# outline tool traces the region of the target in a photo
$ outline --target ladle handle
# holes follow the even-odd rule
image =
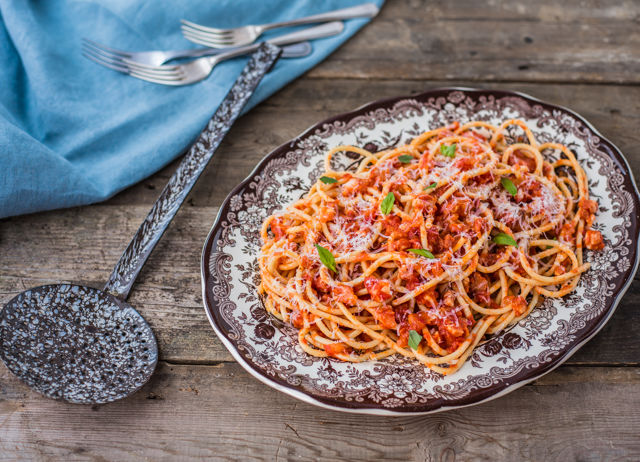
[[[279,47],[265,42],[253,55],[203,131],[188,151],[119,260],[105,285],[104,290],[123,300],[127,298],[133,284],[145,262],[210,160],[224,137],[240,114],[264,75],[268,72],[277,60],[281,52]]]

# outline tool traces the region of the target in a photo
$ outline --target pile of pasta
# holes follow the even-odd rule
[[[444,375],[458,370],[484,337],[496,334],[527,316],[546,297],[559,298],[573,291],[590,264],[583,261],[583,248],[600,251],[606,245],[600,232],[592,228],[598,204],[589,198],[587,176],[568,147],[555,143],[538,143],[530,129],[521,120],[507,120],[498,127],[481,121],[444,126],[415,137],[409,144],[375,153],[355,146],[337,146],[326,153],[325,172],[303,198],[265,220],[261,232],[263,245],[258,259],[261,279],[259,292],[269,314],[296,327],[301,348],[314,357],[330,357],[352,362],[377,360],[396,354],[411,358]],[[357,168],[347,171],[332,170],[332,158],[346,153],[356,153],[363,157]]]

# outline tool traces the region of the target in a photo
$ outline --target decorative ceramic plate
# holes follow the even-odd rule
[[[522,94],[502,91],[447,88],[430,91],[417,96],[396,98],[373,103],[319,123],[265,157],[247,179],[234,189],[224,202],[203,249],[202,262],[203,299],[207,315],[217,335],[242,366],[264,383],[304,401],[332,409],[375,414],[427,413],[479,403],[507,393],[547,373],[565,361],[600,330],[611,316],[631,281],[638,265],[639,201],[637,189],[628,164],[619,150],[576,113]],[[586,251],[585,258],[593,267],[583,275],[576,291],[560,299],[547,299],[527,317],[507,331],[481,344],[458,372],[444,377],[415,362],[401,357],[390,357],[376,362],[346,363],[335,359],[310,357],[299,348],[296,329],[278,321],[266,313],[256,292],[259,276],[256,258],[260,248],[259,230],[266,217],[301,197],[323,172],[324,153],[331,147],[347,143],[377,151],[403,144],[424,131],[456,121],[484,120],[496,125],[511,117],[526,121],[540,142],[555,141],[570,147],[587,173],[590,191],[600,204],[594,227],[603,233],[607,247],[601,252]]]

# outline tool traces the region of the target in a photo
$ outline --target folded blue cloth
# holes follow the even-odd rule
[[[181,36],[179,22],[181,18],[211,26],[230,27],[289,19],[360,4],[366,0],[240,0],[148,2],[125,0],[51,0],[43,1],[5,0],[0,3],[0,217],[91,203],[103,200],[150,175],[179,155],[197,135],[211,116],[239,74],[248,58],[240,58],[220,64],[207,80],[191,86],[171,87],[152,84],[110,70],[81,57],[81,38],[86,37],[116,48],[132,50],[175,49],[196,47]],[[321,61],[366,23],[369,19],[346,20],[344,32],[337,36],[313,41],[314,52],[306,58],[280,60],[262,82],[248,105],[249,109]],[[380,6],[384,0],[374,0]]]

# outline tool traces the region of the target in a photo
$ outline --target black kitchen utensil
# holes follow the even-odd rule
[[[19,294],[6,304],[0,314],[0,357],[9,369],[29,386],[49,397],[76,403],[106,403],[128,396],[144,385],[153,373],[158,359],[157,343],[151,328],[138,312],[125,302],[136,278],[151,252],[225,136],[263,77],[278,59],[281,51],[277,46],[265,43],[254,54],[206,127],[185,156],[118,262],[103,290],[78,285],[66,284],[49,285],[33,288]]]

